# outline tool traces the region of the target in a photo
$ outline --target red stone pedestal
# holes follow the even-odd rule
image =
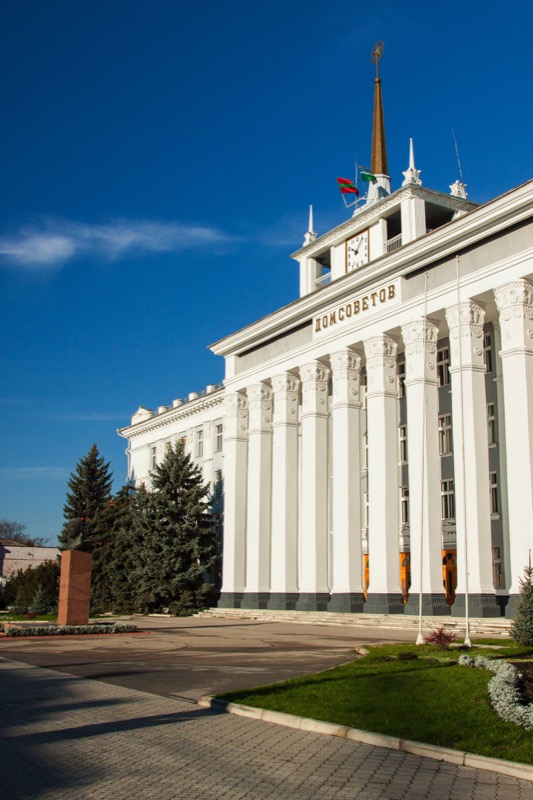
[[[59,592],[58,625],[87,625],[89,621],[90,588],[91,568],[92,557],[90,553],[77,550],[64,550],[61,556],[60,590]]]

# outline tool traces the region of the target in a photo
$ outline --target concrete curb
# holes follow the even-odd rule
[[[511,762],[409,740],[405,740],[382,734],[369,732],[332,723],[315,720],[285,713],[247,706],[241,704],[228,702],[210,695],[204,695],[197,700],[198,706],[210,708],[216,711],[234,714],[297,729],[304,731],[333,736],[374,746],[382,747],[457,765],[486,770],[533,782],[533,765]]]

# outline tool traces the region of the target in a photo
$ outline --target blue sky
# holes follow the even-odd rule
[[[314,205],[315,227],[320,234],[347,218],[334,178],[353,175],[353,162],[369,163],[374,68],[369,56],[376,39],[386,42],[381,68],[392,188],[400,186],[412,136],[423,185],[445,191],[458,176],[451,129],[455,130],[470,199],[483,203],[532,177],[531,35],[533,6],[526,0],[498,5],[474,0],[441,4],[386,0],[374,4],[343,0],[243,0],[182,2],[178,0],[25,0],[22,4],[1,0],[0,49],[0,322],[2,338],[0,384],[0,516],[26,523],[28,533],[55,539],[61,528],[67,477],[95,441],[112,466],[117,490],[126,478],[125,441],[116,434],[141,404],[152,408],[223,379],[223,363],[206,346],[294,299],[298,291],[297,265],[288,256],[303,243],[309,203]]]

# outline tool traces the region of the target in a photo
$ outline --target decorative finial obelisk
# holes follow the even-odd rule
[[[308,231],[305,235],[304,242],[304,246],[316,240],[317,236],[316,232],[314,231],[313,214],[313,207],[314,206],[310,205],[309,210],[309,227]]]

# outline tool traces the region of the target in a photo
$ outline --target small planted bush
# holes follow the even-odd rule
[[[52,625],[26,625],[18,627],[12,627],[8,624],[0,624],[0,631],[4,632],[7,637],[38,636],[77,635],[127,633],[137,631],[137,626],[127,623],[100,623],[102,624],[82,625],[66,625],[62,626]]]
[[[447,629],[443,626],[433,630],[426,636],[424,640],[426,644],[433,645],[443,650],[448,650],[450,645],[457,639],[456,634],[451,631],[445,630]]]

